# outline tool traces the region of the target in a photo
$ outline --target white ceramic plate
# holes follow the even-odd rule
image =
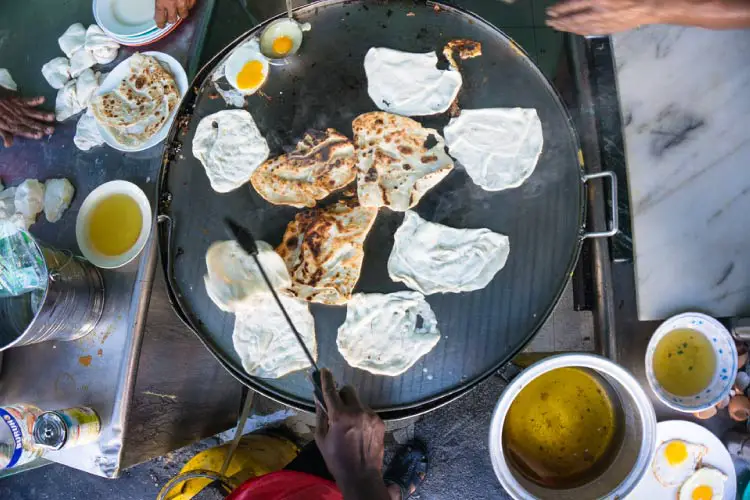
[[[716,436],[707,429],[693,422],[676,420],[660,422],[657,426],[657,440],[656,447],[667,441],[674,439],[681,439],[691,443],[705,445],[709,450],[702,460],[702,465],[714,467],[728,476],[725,486],[723,500],[735,500],[737,484],[735,468],[730,455],[726,448]],[[676,499],[680,486],[666,487],[658,483],[650,465],[649,470],[641,481],[627,498],[629,500],[640,500],[649,499],[653,500],[670,499]]]
[[[150,234],[152,225],[152,213],[149,200],[141,189],[131,182],[120,180],[105,183],[97,187],[86,197],[79,210],[76,221],[76,237],[79,248],[84,257],[94,265],[100,268],[111,269],[120,267],[128,263],[138,256],[144,247]],[[88,236],[88,219],[93,208],[102,200],[115,194],[124,194],[136,201],[140,208],[142,219],[142,227],[138,238],[133,246],[125,253],[115,256],[108,256],[100,253],[90,244]]]
[[[154,0],[93,0],[93,11],[98,24],[106,31],[119,37],[128,37],[141,35],[149,32],[156,28],[154,20]]]
[[[126,152],[133,152],[145,150],[160,143],[166,138],[180,103],[178,103],[169,118],[155,135],[142,145],[136,148],[131,148],[118,143],[108,130],[97,122],[97,126],[105,142],[115,149]],[[188,82],[185,70],[176,59],[165,53],[151,51],[141,53],[156,58],[174,78],[182,99],[188,89]],[[120,63],[110,72],[102,83],[96,94],[101,95],[114,89],[129,75],[129,58]]]

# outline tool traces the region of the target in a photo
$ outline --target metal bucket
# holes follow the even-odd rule
[[[104,285],[100,273],[94,266],[70,253],[44,247],[37,244],[37,248],[43,256],[47,274],[47,285],[45,289],[13,297],[0,298],[0,351],[13,347],[37,343],[49,340],[73,340],[83,337],[92,331],[102,316],[104,304]]]
[[[588,354],[561,354],[542,360],[527,368],[506,387],[495,409],[490,426],[489,447],[493,468],[504,489],[515,499],[530,500],[553,500],[610,499],[624,498],[636,486],[647,472],[654,455],[656,446],[656,419],[653,407],[643,388],[627,371],[605,358]],[[547,372],[562,367],[577,367],[593,374],[611,390],[616,401],[615,407],[620,412],[621,430],[617,439],[618,445],[607,467],[584,485],[568,489],[555,489],[532,482],[525,477],[507,457],[502,438],[503,427],[507,413],[516,397],[530,381]]]

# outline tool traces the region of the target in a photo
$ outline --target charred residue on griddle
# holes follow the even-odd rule
[[[431,149],[438,144],[438,142],[434,134],[429,134],[425,141],[424,140],[423,146],[424,150],[429,150]]]

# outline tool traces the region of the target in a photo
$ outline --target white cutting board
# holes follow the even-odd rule
[[[750,90],[750,31],[717,31],[669,26],[649,26],[613,37],[625,138],[635,259],[639,320],[663,319],[686,310],[694,310],[721,317],[750,313]]]

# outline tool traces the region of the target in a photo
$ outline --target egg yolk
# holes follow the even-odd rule
[[[275,39],[272,45],[272,49],[276,54],[281,55],[285,55],[290,52],[293,46],[293,41],[288,36],[282,36]]]
[[[240,89],[251,89],[260,86],[264,79],[264,69],[263,65],[260,61],[254,60],[252,61],[246,62],[237,76],[237,84]]]
[[[676,465],[683,462],[687,459],[688,455],[687,448],[685,444],[679,441],[675,441],[668,444],[665,449],[665,456],[670,465]]]
[[[706,485],[702,485],[695,488],[692,492],[692,500],[712,500],[713,496],[713,491],[711,487]]]

